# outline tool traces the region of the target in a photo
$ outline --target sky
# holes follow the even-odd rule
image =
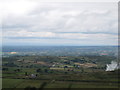
[[[113,2],[113,0],[105,0],[105,2],[98,0],[93,0],[92,2],[85,0],[83,3],[83,0],[79,0],[81,1],[79,3],[78,0],[72,1],[73,0],[68,1],[56,2],[54,1],[52,2],[36,0],[11,0],[11,2],[8,1],[10,0],[2,0],[2,16],[0,16],[1,21],[2,20],[1,25],[2,37],[3,45],[37,45],[41,46],[46,45],[53,45],[62,46],[60,45],[67,46],[81,46],[112,45],[117,45],[118,43],[118,2]],[[112,2],[107,2],[110,1]]]

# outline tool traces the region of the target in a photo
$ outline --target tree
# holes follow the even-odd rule
[[[48,69],[44,69],[44,72],[47,73],[48,73]]]
[[[36,72],[39,73],[43,71],[41,69],[37,69]]]
[[[8,71],[8,68],[2,68],[3,71]]]
[[[67,69],[68,67],[69,66],[64,66],[64,71],[66,67]]]
[[[28,76],[28,74],[29,73],[25,72],[25,76]]]

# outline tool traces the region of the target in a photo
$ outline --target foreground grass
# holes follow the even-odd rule
[[[64,81],[60,81],[50,80],[52,81],[46,80],[38,80],[24,79],[3,79],[3,88],[25,88],[29,86],[32,87],[40,88],[44,82],[45,83],[46,83],[44,87],[47,88],[118,88],[118,84],[114,83],[102,83],[88,82],[72,82]]]
[[[2,79],[3,83],[2,81],[2,88],[15,88],[19,85],[25,81],[22,79]]]

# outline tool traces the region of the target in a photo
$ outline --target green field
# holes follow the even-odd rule
[[[59,88],[57,87],[62,88],[70,88],[68,87],[75,88],[118,88],[118,85],[115,83],[105,83],[101,82],[103,83],[89,82],[91,83],[87,82],[75,82],[61,81],[55,81],[51,80],[53,81],[43,80],[32,80],[18,79],[3,79],[3,88],[25,88],[29,86],[33,87],[40,88],[43,83],[46,83],[45,88]]]
[[[60,57],[50,57],[46,56],[42,57],[40,55],[36,62],[36,56],[33,56],[31,59],[31,56],[22,56],[20,57],[14,56],[12,57],[3,58],[3,67],[2,80],[3,78],[2,85],[3,83],[2,87],[5,88],[11,88],[11,90],[12,90],[15,88],[33,88],[31,87],[38,88],[118,88],[119,83],[118,82],[118,75],[119,77],[118,71],[120,70],[116,70],[111,72],[106,72],[105,69],[105,64],[102,64],[105,62],[100,62],[99,64],[99,60],[104,59],[103,58],[103,56],[101,57],[95,57],[91,59],[91,57],[71,57],[67,57],[64,59]],[[112,57],[104,57],[111,60]],[[98,59],[98,61],[95,62],[96,59]],[[52,61],[52,62],[50,61],[51,59]],[[30,62],[29,60],[30,58]]]

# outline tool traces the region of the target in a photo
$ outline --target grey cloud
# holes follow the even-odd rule
[[[55,37],[51,39],[60,38],[64,35],[64,38],[69,39],[69,38],[72,39],[71,35],[70,34],[76,33],[87,34],[104,34],[117,35],[118,32],[117,27],[117,12],[115,4],[107,3],[50,3],[44,4],[46,3],[43,3],[39,4],[29,12],[27,14],[19,15],[10,14],[10,17],[5,17],[3,20],[3,31],[5,34],[9,32],[7,31],[15,31],[16,33],[22,30],[26,30],[28,32],[48,32],[57,33],[56,37]],[[42,39],[47,37],[34,37],[34,39],[40,38]],[[12,39],[12,36],[11,36],[8,34],[5,36]],[[18,36],[18,38],[16,35],[16,39],[21,37]],[[87,37],[89,38],[93,39],[91,37]],[[14,34],[13,37],[15,40]],[[74,34],[73,40],[75,36]],[[23,39],[25,39],[24,36]],[[86,40],[87,42],[87,39]]]

